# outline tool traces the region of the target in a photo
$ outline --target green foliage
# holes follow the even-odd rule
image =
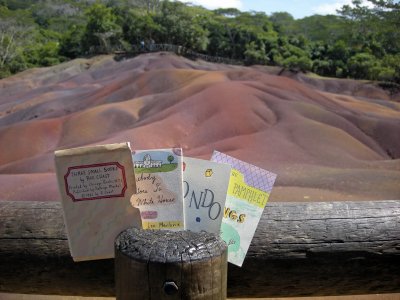
[[[6,7],[11,10],[24,9],[30,8],[31,6],[37,2],[37,0],[2,0],[2,4],[1,2],[0,4]]]
[[[10,76],[11,74],[12,76],[11,70],[10,72],[9,68],[4,68],[0,67],[0,79],[2,79]]]
[[[349,41],[352,46],[359,49],[370,47],[371,43],[375,47],[382,48],[384,44],[385,53],[394,54],[400,52],[400,32],[398,29],[400,25],[400,4],[392,1],[387,1],[381,0],[377,1],[373,0],[368,0],[375,5],[372,9],[366,6],[363,6],[363,2],[359,0],[353,0],[353,7],[346,5],[339,11],[346,21],[348,30],[352,35]],[[375,55],[377,49],[371,49]]]
[[[373,71],[374,68],[378,67],[378,65],[375,57],[372,55],[368,53],[357,53],[348,60],[348,67],[350,76],[357,79],[362,79],[364,78],[369,79],[375,76],[376,68],[374,72]]]
[[[334,42],[338,40],[348,40],[349,33],[348,30],[348,26],[345,20],[339,16],[331,15],[324,16],[318,15],[314,15],[295,21],[295,28],[291,34],[302,34],[306,36],[309,40],[314,41],[330,42]]]
[[[107,1],[106,1],[108,6],[112,7],[117,9],[122,8],[128,9],[133,7],[136,10],[140,10],[144,11],[148,13],[154,13],[158,11],[160,7],[162,1],[158,0],[109,0]]]
[[[312,60],[304,56],[299,57],[297,56],[291,56],[283,60],[283,65],[284,67],[294,71],[304,71],[302,72],[310,71],[312,67]]]
[[[83,17],[83,14],[80,7],[77,7],[76,4],[70,3],[66,1],[55,0],[51,1],[44,1],[38,2],[31,7],[32,16],[37,24],[44,28],[55,30],[62,32],[68,29],[68,27],[76,21],[76,18]]]
[[[7,76],[7,75],[21,71],[28,67],[23,56],[22,52],[25,46],[32,44],[32,34],[35,32],[34,23],[27,13],[23,11],[12,11],[5,7],[0,5],[0,69],[1,77]]]
[[[136,174],[147,173],[153,173],[164,172],[168,172],[172,171],[176,169],[178,165],[177,163],[172,163],[168,164],[164,164],[160,167],[142,168],[136,168],[135,166],[135,172]]]
[[[250,12],[242,13],[233,9],[220,9],[217,16],[211,19],[207,26],[210,36],[210,43],[208,47],[208,52],[212,55],[223,56],[238,59],[244,59],[246,63],[252,63],[253,61],[259,63],[265,63],[269,60],[268,53],[276,45],[276,41],[278,34],[273,28],[273,24],[264,13]]]
[[[276,12],[271,15],[270,19],[274,27],[274,28],[278,33],[286,35],[290,35],[294,33],[295,31],[295,20],[292,15],[286,12]]]
[[[230,38],[229,40],[228,29],[228,23],[224,24],[223,22],[224,18],[220,16],[216,16],[215,18],[210,19],[206,27],[209,33],[209,38],[208,53],[215,56],[231,57]]]
[[[374,7],[366,6],[364,1],[353,0],[353,5],[345,5],[339,10],[340,16],[331,15],[325,16],[316,15],[297,20],[287,12],[276,12],[269,16],[260,12],[242,12],[234,8],[227,8],[210,11],[202,7],[176,1],[160,0],[56,0],[48,1],[26,0],[0,0],[0,77],[8,76],[30,67],[47,66],[78,57],[103,53],[111,53],[116,50],[130,51],[143,41],[149,47],[154,43],[165,43],[179,45],[201,53],[240,60],[247,64],[265,64],[282,66],[295,71],[312,71],[320,75],[338,77],[400,82],[400,5],[398,1],[386,0],[368,0]]]
[[[332,45],[328,47],[326,55],[331,59],[336,60],[341,60],[345,63],[347,61],[350,55],[351,51],[343,40],[338,40]]]
[[[209,39],[208,37],[209,33],[205,25],[207,24],[210,12],[200,7],[196,7],[188,6],[180,2],[175,2],[163,1],[160,8],[160,12],[154,16],[154,20],[160,27],[160,29],[155,37],[155,41],[159,43],[159,42],[179,45],[199,51],[205,51],[209,43]]]
[[[215,10],[214,9],[214,13],[217,15],[220,15],[226,17],[236,17],[240,15],[241,13],[241,11],[235,8],[220,8]]]
[[[85,11],[85,15],[87,18],[87,22],[83,39],[82,44],[85,52],[92,54],[105,53],[111,53],[113,46],[117,45],[122,31],[120,26],[117,23],[117,16],[113,12],[113,10],[100,3],[95,3]]]
[[[266,64],[268,61],[268,57],[266,56],[265,49],[265,44],[258,45],[253,41],[246,45],[246,51],[244,52],[245,58],[245,63],[248,64]]]
[[[395,79],[396,72],[394,68],[386,67],[380,67],[375,70],[376,73],[375,80],[384,81],[393,81],[394,77]]]
[[[346,45],[344,41],[338,40],[332,45],[324,43],[318,42],[311,44],[310,52],[313,63],[312,71],[318,74],[323,76],[340,77],[346,77],[348,74],[347,62],[350,57],[351,53],[351,49]]]
[[[122,14],[120,17],[119,22],[121,24],[123,37],[124,40],[131,44],[138,44],[142,41],[150,41],[154,37],[159,36],[162,31],[162,27],[154,21],[154,16],[137,10],[131,9]]]
[[[58,55],[59,51],[59,43],[57,42],[52,41],[44,44],[40,47],[39,52],[40,62],[39,60],[39,65],[45,66],[49,66],[57,64],[61,62],[62,58]]]
[[[389,79],[385,79],[388,80],[393,81],[399,83],[400,83],[400,53],[393,55],[387,55],[383,58],[381,62],[383,67],[386,68],[394,70],[393,78]],[[391,73],[391,71],[385,71],[387,72],[383,72],[382,76],[387,76],[388,73]]]
[[[81,25],[73,25],[62,37],[60,41],[60,55],[73,59],[79,57],[84,52],[83,49],[82,40],[83,42],[84,31],[85,27]]]

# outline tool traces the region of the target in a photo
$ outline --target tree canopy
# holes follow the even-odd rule
[[[0,0],[0,78],[4,77],[31,67],[52,65],[73,58],[106,53],[112,53],[116,50],[130,51],[132,47],[141,43],[168,43],[183,46],[198,52],[214,56],[220,56],[243,61],[246,64],[263,64],[281,66],[289,69],[301,71],[312,71],[320,75],[327,76],[400,82],[400,30],[400,5],[398,1],[388,0],[367,0],[372,4],[367,6],[362,0],[353,0],[352,5],[345,5],[338,11],[338,15],[316,15],[296,20],[288,12],[275,12],[269,16],[261,12],[242,12],[234,8],[208,10],[202,7],[177,1],[159,0],[54,0],[50,1]]]

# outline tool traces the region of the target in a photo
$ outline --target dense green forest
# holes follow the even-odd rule
[[[367,0],[374,4],[373,8],[366,7],[360,0],[353,1],[353,6],[343,6],[338,15],[320,16],[316,15],[297,20],[285,12],[277,12],[270,15],[260,12],[242,12],[236,9],[219,9],[211,11],[204,8],[173,1],[146,0],[0,0],[0,79],[31,67],[53,65],[70,59],[108,53],[112,53],[116,50],[130,51],[142,41],[180,45],[201,53],[240,60],[247,64],[262,64],[282,66],[290,69],[313,72],[325,76],[386,81],[400,83],[400,3],[392,0]]]

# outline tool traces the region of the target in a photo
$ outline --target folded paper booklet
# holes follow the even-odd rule
[[[219,234],[225,203],[227,190],[230,178],[231,166],[227,164],[222,164],[194,158],[185,157],[183,165],[184,170],[183,175],[184,205],[185,229],[198,232],[204,230],[212,233]]]
[[[245,257],[268,199],[277,175],[217,151],[214,151],[211,161],[230,164],[232,166],[231,177],[228,189],[221,229],[221,238],[228,244],[228,261],[238,266],[242,266]]]
[[[131,197],[131,201],[132,205],[140,209],[143,229],[157,229],[180,230],[184,230],[183,201],[182,178],[182,150],[178,148],[171,149],[137,150],[132,153],[134,162],[137,189],[137,193]]]
[[[55,151],[55,164],[68,238],[71,255],[75,261],[110,258],[114,257],[114,239],[120,232],[129,227],[141,228],[140,212],[130,204],[130,198],[136,190],[131,151],[128,143],[86,147]]]

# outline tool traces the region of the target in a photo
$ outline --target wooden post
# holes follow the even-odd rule
[[[227,289],[227,245],[215,235],[203,231],[199,233],[188,231],[175,232],[171,231],[149,230],[141,230],[132,228],[124,231],[117,237],[115,244],[115,269],[116,291],[117,300],[152,299],[188,299],[221,300],[226,299]]]

